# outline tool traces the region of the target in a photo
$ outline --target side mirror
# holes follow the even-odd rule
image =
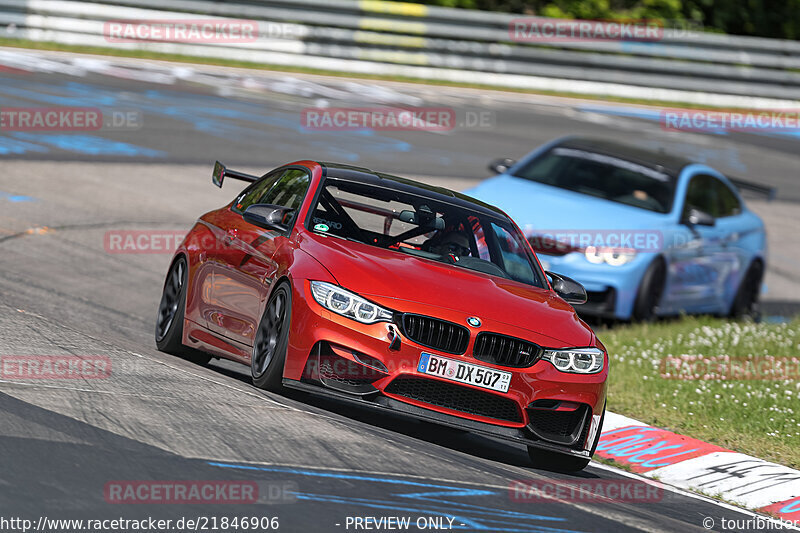
[[[566,276],[550,272],[545,273],[551,278],[553,290],[563,299],[568,303],[575,305],[586,303],[588,298],[585,288],[578,282]]]
[[[280,231],[286,231],[294,210],[286,207],[267,204],[255,204],[248,206],[243,214],[243,219],[252,224],[265,229]]]
[[[683,223],[689,226],[714,226],[716,222],[715,218],[707,212],[695,208],[691,208],[688,213],[684,217]]]
[[[517,161],[512,159],[506,158],[501,159],[497,159],[493,161],[489,164],[488,169],[493,172],[500,174],[505,172],[513,166]]]

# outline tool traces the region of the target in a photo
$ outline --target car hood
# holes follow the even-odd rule
[[[301,241],[301,248],[314,257],[327,268],[341,286],[386,306],[403,309],[402,301],[461,312],[468,316],[476,315],[486,322],[495,322],[534,332],[540,337],[549,337],[563,346],[589,346],[594,337],[591,329],[580,320],[572,307],[551,291],[441,263],[334,237],[306,233]]]
[[[669,219],[668,215],[618,203],[506,175],[501,175],[482,182],[472,189],[463,192],[466,194],[502,209],[519,225],[527,236],[541,231],[568,230],[609,230],[662,229]]]

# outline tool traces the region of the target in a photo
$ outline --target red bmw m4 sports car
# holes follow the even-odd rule
[[[201,216],[175,254],[166,279],[155,328],[158,349],[204,363],[216,356],[250,365],[254,385],[273,391],[287,386],[527,445],[533,464],[566,471],[580,470],[589,463],[602,428],[609,363],[606,351],[589,326],[579,319],[570,304],[586,301],[583,287],[567,277],[544,272],[522,232],[503,211],[456,192],[352,166],[299,160],[257,177],[215,166],[213,180],[220,188],[226,177],[252,182],[230,204]]]

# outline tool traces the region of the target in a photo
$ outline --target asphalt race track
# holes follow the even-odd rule
[[[458,531],[566,532],[571,531],[704,531],[703,518],[746,520],[750,515],[696,496],[665,490],[660,501],[647,503],[523,502],[512,499],[508,485],[515,480],[557,480],[577,477],[528,468],[526,450],[504,443],[298,394],[274,395],[250,386],[248,368],[217,360],[205,368],[155,351],[153,336],[155,313],[170,255],[163,253],[118,253],[107,248],[106,233],[113,230],[187,230],[199,214],[230,201],[240,187],[233,181],[220,190],[209,183],[214,159],[248,172],[264,171],[286,161],[311,157],[366,166],[462,188],[487,175],[486,162],[498,156],[519,157],[540,142],[568,133],[603,135],[639,143],[679,148],[723,169],[779,188],[778,201],[769,204],[771,239],[784,239],[767,282],[774,308],[792,313],[800,296],[794,228],[800,197],[798,139],[787,137],[663,133],[656,121],[598,104],[512,94],[490,99],[477,91],[220,69],[191,69],[163,64],[136,71],[143,64],[121,59],[114,65],[66,55],[38,53],[20,58],[20,52],[5,48],[0,55],[0,106],[72,105],[138,112],[136,126],[81,133],[0,132],[0,355],[68,355],[109,357],[112,372],[104,379],[62,380],[0,380],[0,515],[27,518],[118,518],[279,517],[279,531],[347,531],[347,517],[388,516],[450,518]],[[350,106],[379,104],[453,106],[463,126],[449,132],[307,132],[300,127],[299,111],[311,105]],[[108,484],[130,480],[252,482],[259,488],[258,504],[109,504]],[[592,464],[578,479],[625,479],[627,474]],[[470,127],[471,115],[485,112],[483,126]]]

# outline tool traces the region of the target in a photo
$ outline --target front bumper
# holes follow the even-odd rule
[[[363,324],[331,312],[318,305],[311,295],[307,280],[294,286],[291,333],[284,374],[285,385],[470,431],[568,454],[588,457],[605,401],[608,361],[601,373],[590,375],[567,374],[558,371],[547,361],[540,360],[527,368],[513,368],[486,363],[472,357],[473,342],[479,330],[528,339],[530,332],[486,320],[480,328],[469,328],[470,338],[465,353],[458,355],[423,346],[406,337],[397,325],[385,323]],[[418,362],[423,352],[513,373],[508,393],[499,393],[418,372]],[[458,324],[466,324],[467,315],[455,311],[404,302],[402,312],[431,316]],[[397,384],[406,385],[409,381],[434,391],[413,393]]]
[[[585,458],[591,458],[591,447],[597,428],[590,428],[587,432],[587,440],[590,446],[567,447],[540,439],[523,428],[515,428],[503,427],[437,412],[400,401],[380,394],[370,398],[355,396],[306,382],[284,379],[283,383],[284,387],[295,389],[365,407],[381,410],[416,419],[437,423],[442,425],[541,449],[557,452],[567,455]],[[593,416],[592,424],[600,423],[595,421]]]

